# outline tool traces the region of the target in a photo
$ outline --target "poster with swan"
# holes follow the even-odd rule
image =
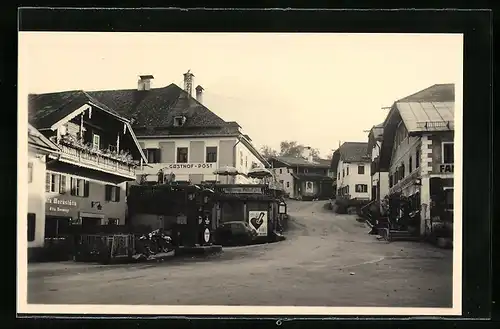
[[[259,237],[260,236],[267,236],[268,211],[249,211],[248,214],[248,219],[250,227],[254,228],[257,232]]]

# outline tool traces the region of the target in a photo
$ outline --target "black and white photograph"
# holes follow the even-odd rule
[[[343,33],[19,32],[18,157],[19,182],[18,227],[18,308],[22,313],[165,314],[224,314],[461,315],[462,292],[462,138],[463,34]]]

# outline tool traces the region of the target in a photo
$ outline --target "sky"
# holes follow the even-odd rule
[[[78,89],[89,90],[136,89],[138,75],[150,74],[154,76],[153,87],[164,87],[173,82],[183,88],[183,74],[189,70],[195,74],[193,87],[199,84],[204,88],[203,104],[226,121],[237,121],[256,147],[266,145],[279,150],[280,141],[291,140],[319,149],[324,158],[343,141],[367,141],[368,129],[384,121],[389,107],[395,101],[437,83],[462,83],[462,34],[331,34],[211,33],[143,33],[21,32],[19,36],[19,83],[24,93],[43,93]]]

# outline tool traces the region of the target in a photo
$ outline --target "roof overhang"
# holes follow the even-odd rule
[[[83,113],[87,110],[91,110],[92,106],[89,104],[84,104],[72,112],[56,122],[49,127],[53,131],[57,130],[60,127],[77,116]]]

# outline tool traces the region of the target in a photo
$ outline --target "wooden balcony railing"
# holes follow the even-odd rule
[[[60,144],[61,154],[62,157],[79,163],[92,166],[99,170],[102,170],[128,176],[135,178],[136,172],[135,167],[133,163],[127,164],[127,163],[106,155],[102,154],[94,154],[78,148],[76,147],[72,147],[68,145]]]

